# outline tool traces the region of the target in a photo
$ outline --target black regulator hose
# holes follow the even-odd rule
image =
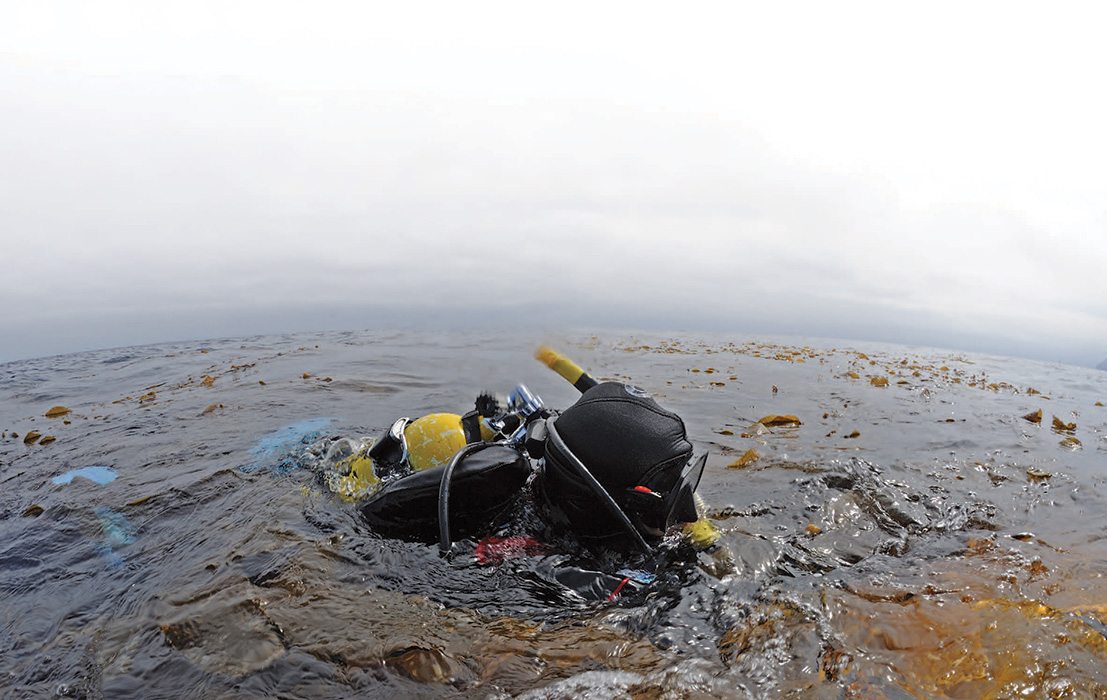
[[[603,507],[621,524],[626,532],[643,553],[648,555],[653,553],[652,549],[605,488],[569,448],[561,437],[556,428],[556,420],[547,420],[546,427],[549,438],[577,474],[593,492],[598,498]]]
[[[449,495],[453,472],[457,464],[464,458],[481,450],[500,443],[488,442],[476,442],[465,445],[453,456],[443,471],[440,482],[438,502],[439,538],[440,555],[445,556],[450,552],[452,547],[449,524]]]

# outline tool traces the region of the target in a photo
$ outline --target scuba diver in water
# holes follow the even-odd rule
[[[328,449],[326,479],[331,489],[348,500],[358,500],[360,513],[371,528],[384,537],[438,543],[443,556],[452,556],[458,540],[477,539],[474,555],[479,564],[494,564],[513,557],[548,554],[569,535],[582,545],[583,552],[607,554],[555,567],[548,575],[587,599],[609,600],[649,586],[676,546],[710,547],[718,533],[701,512],[696,490],[708,455],[695,458],[682,420],[637,386],[615,382],[599,383],[558,352],[543,346],[535,356],[582,391],[578,401],[560,413],[550,409],[522,384],[504,402],[483,393],[467,415],[436,413],[413,420],[401,418],[377,441],[338,440]],[[635,564],[609,574],[599,562],[614,559]],[[680,537],[665,537],[680,528]]]

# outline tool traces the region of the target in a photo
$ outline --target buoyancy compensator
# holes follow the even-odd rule
[[[522,492],[531,472],[531,463],[521,451],[507,444],[492,444],[484,449],[476,450],[457,463],[450,480],[450,499],[449,538],[455,540],[482,534],[502,523],[498,519]],[[380,490],[360,506],[361,515],[373,530],[386,537],[432,542],[439,538],[439,493],[447,465],[442,465],[387,482]]]

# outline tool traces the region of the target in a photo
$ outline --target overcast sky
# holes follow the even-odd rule
[[[520,3],[40,2],[4,2],[0,24],[0,361],[105,346],[288,330],[475,322],[543,328],[583,326],[803,334],[907,342],[1095,364],[1107,356],[1107,50],[1104,16],[1094,3],[811,3]]]

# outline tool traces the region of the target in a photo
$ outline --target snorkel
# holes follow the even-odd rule
[[[589,375],[577,364],[549,346],[542,345],[535,351],[535,358],[544,364],[583,393],[599,383]]]

